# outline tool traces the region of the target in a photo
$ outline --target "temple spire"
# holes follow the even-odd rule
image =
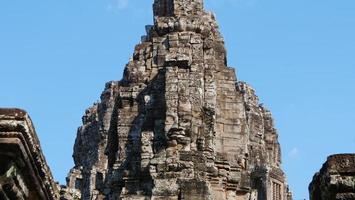
[[[202,14],[200,13],[203,12],[203,0],[154,0],[153,10],[154,14],[154,16],[186,16]]]

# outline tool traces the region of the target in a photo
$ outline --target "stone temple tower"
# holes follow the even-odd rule
[[[213,14],[204,11],[203,0],[155,0],[153,5],[154,15],[154,25],[146,27],[147,34],[135,48],[132,58],[125,67],[123,80],[108,82],[101,96],[101,101],[88,109],[82,119],[84,124],[78,129],[73,156],[75,165],[68,175],[67,184],[61,191],[62,199],[107,200],[143,200],[147,199],[164,200],[288,200],[292,198],[281,167],[281,150],[271,114],[267,109],[260,105],[253,89],[245,83],[237,80],[234,68],[228,67],[224,42]]]

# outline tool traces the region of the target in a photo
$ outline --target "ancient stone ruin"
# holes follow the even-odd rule
[[[154,25],[146,27],[147,33],[136,47],[132,58],[125,68],[123,80],[108,82],[101,96],[101,102],[88,109],[83,117],[83,126],[79,128],[74,148],[74,156],[75,165],[67,177],[68,186],[61,191],[63,199],[113,199],[136,200],[141,199],[170,200],[225,200],[289,200],[291,196],[281,166],[281,151],[271,113],[261,105],[253,89],[245,83],[237,80],[234,69],[227,66],[226,51],[214,15],[204,11],[203,0],[155,0],[153,5],[154,13]]]
[[[53,180],[52,176],[41,150],[40,144],[31,120],[25,111],[17,109],[0,109],[0,200],[55,200],[59,199],[58,186]]]
[[[310,200],[355,200],[355,154],[340,154],[338,155],[333,155],[328,157],[327,162],[323,166],[321,170],[315,175],[312,182],[309,187],[310,196]]]
[[[45,160],[32,123],[27,113],[18,109],[0,109],[0,200],[149,200],[291,200],[292,196],[287,185],[285,175],[281,168],[281,152],[276,129],[270,112],[260,104],[254,90],[247,84],[237,80],[234,68],[228,67],[224,42],[213,14],[204,11],[203,0],[155,0],[153,5],[154,25],[146,27],[147,34],[136,47],[132,58],[126,66],[122,80],[108,82],[101,96],[101,101],[88,109],[82,119],[83,124],[78,130],[73,156],[75,165],[69,172],[66,186],[59,186],[54,181]],[[311,200],[355,200],[355,154],[344,154],[329,157],[320,172],[316,174],[309,188]]]

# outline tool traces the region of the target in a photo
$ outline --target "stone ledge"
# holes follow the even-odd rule
[[[355,195],[355,154],[336,154],[328,157],[326,162],[323,165],[320,171],[314,175],[313,179],[309,186],[310,200],[328,200],[332,199],[337,200],[343,199],[348,200],[346,199],[352,200]]]
[[[0,108],[0,183],[1,197],[6,200],[9,199],[22,199],[55,200],[59,199],[58,187],[54,181],[41,149],[40,144],[31,120],[26,111],[15,108]],[[9,186],[8,182],[14,183]],[[11,186],[12,190],[8,188]]]

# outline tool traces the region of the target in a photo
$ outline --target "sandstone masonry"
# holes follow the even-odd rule
[[[147,33],[136,47],[132,58],[126,66],[123,80],[108,82],[101,96],[101,102],[88,109],[83,117],[83,125],[79,128],[74,148],[74,156],[75,165],[68,175],[66,187],[61,190],[62,199],[112,200],[116,199],[131,200],[151,199],[160,200],[228,200],[287,200],[292,199],[281,166],[281,152],[277,134],[271,114],[265,107],[261,106],[254,90],[247,83],[237,81],[234,69],[227,66],[226,51],[214,15],[204,11],[203,0],[155,0],[153,5],[154,15],[154,25],[146,27]]]
[[[59,186],[54,181],[41,149],[32,121],[25,111],[18,109],[0,109],[0,200],[198,200],[291,200],[292,196],[287,185],[285,176],[281,168],[281,152],[276,129],[270,112],[260,104],[255,92],[248,84],[238,81],[233,68],[228,67],[224,42],[213,14],[205,12],[203,8],[203,0],[155,0],[153,5],[154,15],[154,25],[146,27],[147,33],[136,47],[132,58],[126,66],[122,80],[108,82],[101,96],[101,101],[88,109],[82,119],[83,124],[78,130],[73,157],[76,165],[69,172],[66,186]],[[330,156],[320,171],[314,177],[309,187],[311,200],[355,200],[355,154],[339,154]]]
[[[327,162],[323,166],[321,170],[315,175],[312,182],[309,187],[310,196],[310,200],[355,200],[355,154],[339,154],[337,155],[333,155],[328,157]]]
[[[18,109],[6,109],[0,108],[0,200],[59,200],[58,186],[53,180],[52,176],[41,150],[40,144],[30,118],[25,111]]]

